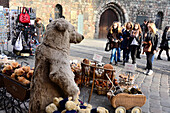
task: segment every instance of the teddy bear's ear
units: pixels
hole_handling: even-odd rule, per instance
[[[66,30],[68,27],[68,25],[64,23],[56,22],[56,24],[55,24],[57,29],[60,31],[66,31]]]

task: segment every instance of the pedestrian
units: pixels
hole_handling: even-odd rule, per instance
[[[165,50],[166,52],[168,62],[169,60],[170,62],[169,50],[170,48],[168,42],[170,43],[170,26],[166,26],[163,33],[162,37],[162,41],[161,41],[159,54],[157,58],[158,60],[162,60],[161,55],[162,51]]]
[[[110,64],[114,63],[113,62],[114,59],[115,61],[115,65],[119,64],[117,62],[117,57],[119,56],[116,55],[116,51],[119,51],[120,47],[120,43],[122,39],[123,41],[122,35],[122,31],[121,27],[120,27],[118,22],[114,22],[112,26],[110,27],[107,37],[108,38],[111,45],[111,49],[112,49],[111,53]]]
[[[123,41],[121,43],[121,48],[123,51],[123,64],[124,66],[126,62],[129,62],[129,55],[130,51],[128,46],[130,35],[131,30],[132,32],[133,26],[132,22],[127,22],[125,25],[125,27],[122,31]]]
[[[153,64],[152,60],[153,56],[156,52],[158,48],[159,36],[158,29],[157,31],[156,27],[154,23],[148,23],[148,32],[144,41],[143,42],[144,46],[144,50],[146,53],[147,58],[146,56],[147,61],[146,68],[147,69],[145,73],[147,75],[151,75],[153,73],[152,66],[152,62]],[[147,47],[148,45],[148,49]]]
[[[43,24],[42,23],[41,18],[36,18],[35,23],[35,31],[36,29],[35,35],[36,41],[38,44],[42,42],[45,31],[45,28]]]
[[[128,44],[130,48],[131,56],[132,60],[132,64],[136,64],[137,49],[141,49],[142,37],[142,31],[139,23],[135,23],[132,31],[131,32],[129,42]]]

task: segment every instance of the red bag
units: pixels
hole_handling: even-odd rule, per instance
[[[30,23],[30,17],[28,13],[27,12],[25,7],[23,7],[21,14],[19,16],[19,22],[22,23]],[[25,8],[25,15],[23,12]]]

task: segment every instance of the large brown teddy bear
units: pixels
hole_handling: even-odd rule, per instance
[[[47,28],[45,34],[45,38],[44,38],[42,43],[37,47],[35,57],[35,69],[33,77],[31,81],[31,91],[30,95],[29,112],[32,113],[45,113],[45,107],[50,104],[54,97],[66,97],[71,96],[76,99],[79,89],[74,81],[74,76],[75,76],[71,70],[69,62],[69,57],[70,43],[80,43],[84,38],[82,35],[76,32],[74,26],[64,19],[57,19],[53,21],[47,26]]]

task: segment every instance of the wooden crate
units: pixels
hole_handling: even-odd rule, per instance
[[[8,76],[4,75],[4,77],[3,82],[4,80],[4,85],[6,88],[7,92],[11,94],[14,98],[21,100],[19,101],[24,101],[28,99],[29,99],[30,93],[30,92],[29,88],[24,85],[20,83],[16,80],[15,80]]]

